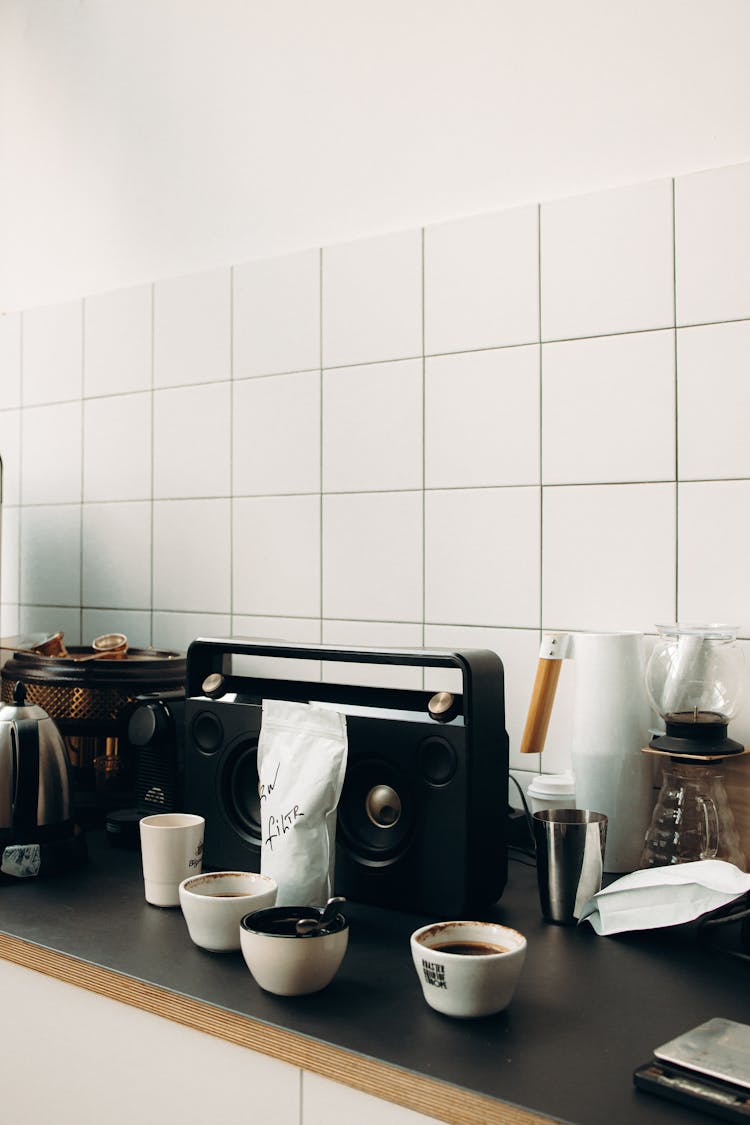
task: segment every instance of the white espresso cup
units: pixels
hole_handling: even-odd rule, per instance
[[[183,813],[163,813],[145,817],[140,820],[140,838],[146,901],[156,906],[169,907],[180,905],[179,884],[189,876],[201,873],[205,822],[203,816]]]
[[[277,882],[270,876],[252,872],[225,871],[195,875],[183,881],[179,888],[180,902],[190,936],[196,945],[213,952],[240,949],[240,921],[248,914],[274,907],[277,895]]]
[[[450,921],[424,926],[413,933],[410,940],[412,956],[426,1002],[437,1011],[450,1016],[464,1018],[490,1015],[506,1008],[511,1001],[525,958],[527,941],[518,931],[502,925],[488,922]]]

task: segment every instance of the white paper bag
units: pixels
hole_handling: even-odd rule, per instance
[[[734,865],[723,860],[704,860],[636,871],[623,877],[597,893],[583,908],[579,921],[587,920],[601,936],[636,930],[645,930],[686,923],[730,903],[750,890],[750,877]]]
[[[277,700],[265,700],[258,746],[258,764],[262,838],[261,872],[274,878],[278,885],[277,905],[323,906],[332,895],[335,853],[336,811],[344,780],[347,757],[346,717],[337,711],[308,704]]]

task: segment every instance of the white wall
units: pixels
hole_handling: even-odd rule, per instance
[[[633,0],[629,3],[597,0],[380,0],[376,4],[341,0],[259,2],[255,0],[5,0],[0,8],[0,310],[20,309],[202,269],[519,204],[750,160],[750,69],[747,65],[750,8],[744,0]]]
[[[235,632],[338,644],[496,646],[506,664],[513,765],[530,691],[540,628],[651,628],[658,619],[692,616],[735,620],[750,639],[744,560],[748,552],[747,395],[750,229],[750,75],[744,56],[750,21],[746,3],[392,4],[69,3],[40,1],[0,8],[3,93],[0,262],[6,316],[0,317],[0,453],[5,463],[1,630],[64,628],[71,643],[122,628],[134,643],[184,647],[192,636]],[[561,690],[544,766],[558,769],[568,761],[569,674]],[[736,735],[750,734],[750,706]]]
[[[184,648],[195,635],[243,635],[339,645],[490,647],[505,663],[511,762],[517,770],[540,764],[517,753],[542,629],[638,629],[673,619],[734,621],[750,640],[745,559],[750,552],[748,442],[750,335],[750,162],[215,269],[0,317],[0,364],[5,395],[0,410],[0,444],[6,464],[2,593],[4,632],[63,629],[72,644],[109,632],[125,632],[134,647]],[[574,661],[559,696],[543,764],[547,770],[569,765],[569,707]],[[738,738],[750,733],[750,693]]]

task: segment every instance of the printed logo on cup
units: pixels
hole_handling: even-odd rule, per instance
[[[445,979],[445,969],[443,965],[431,962],[423,961],[422,965],[424,977],[427,984],[438,988],[447,989],[447,985]]]

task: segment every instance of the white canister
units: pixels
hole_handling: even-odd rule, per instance
[[[630,872],[637,869],[654,802],[653,783],[653,760],[641,750],[646,746],[652,718],[645,685],[643,654],[644,634],[634,632],[590,633],[544,633],[530,709],[521,743],[521,753],[540,753],[543,747],[562,660],[572,656],[575,669],[575,689],[570,754],[578,809],[602,813],[608,818],[604,871],[608,873]]]
[[[527,791],[532,813],[538,812],[546,809],[575,809],[575,780],[572,772],[568,771],[560,774],[539,774],[529,785]]]
[[[576,779],[577,808],[603,812],[608,818],[604,871],[608,873],[630,872],[637,869],[653,806],[653,759],[641,749],[648,745],[648,732],[652,719],[645,686],[642,634],[622,632],[609,634],[575,633],[573,655],[576,668],[576,685],[571,742],[571,763]]]

